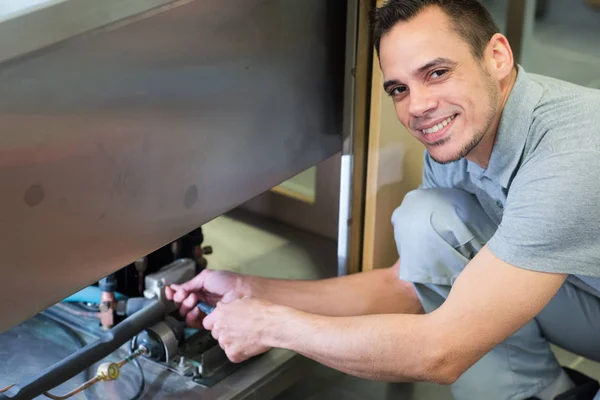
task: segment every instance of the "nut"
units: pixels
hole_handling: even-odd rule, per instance
[[[113,381],[119,378],[120,373],[120,369],[117,364],[108,362],[110,363],[104,363],[100,365],[97,370],[97,374],[101,380],[106,381]]]

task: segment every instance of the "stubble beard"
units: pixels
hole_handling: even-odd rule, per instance
[[[468,142],[464,144],[458,152],[451,157],[442,159],[437,158],[430,153],[431,158],[436,162],[440,164],[448,164],[459,160],[469,155],[479,144],[487,134],[495,118],[498,106],[498,101],[500,96],[500,92],[494,84],[492,75],[483,67],[481,67],[481,72],[487,88],[488,98],[490,106],[486,116],[486,121],[483,128],[475,133]],[[451,139],[451,135],[429,145],[430,146],[441,146],[447,143]]]

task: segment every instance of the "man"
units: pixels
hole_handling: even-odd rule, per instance
[[[594,380],[560,367],[549,346],[550,342],[594,360],[600,360],[600,111],[600,92],[528,73],[514,63],[511,48],[484,8],[476,0],[392,0],[376,11],[374,35],[386,89],[393,101],[400,122],[427,148],[422,188],[408,194],[392,217],[400,259],[392,268],[315,282],[279,281],[206,270],[197,277],[167,293],[178,304],[189,325],[209,329],[234,363],[276,347],[293,350],[331,367],[356,376],[387,381],[430,381],[451,385],[456,399],[592,399],[598,388]],[[194,306],[200,300],[218,304],[214,312],[205,318]]]

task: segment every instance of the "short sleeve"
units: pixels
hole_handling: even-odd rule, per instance
[[[600,152],[591,150],[553,154],[537,160],[533,159],[524,164],[518,172],[510,187],[502,220],[498,229],[488,243],[489,249],[498,257],[511,265],[532,270],[547,272],[600,276]]]

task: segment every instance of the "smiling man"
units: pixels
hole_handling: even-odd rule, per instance
[[[456,399],[600,399],[597,382],[575,371],[561,368],[548,345],[552,343],[600,362],[600,105],[600,92],[529,73],[514,63],[510,46],[487,12],[476,0],[391,0],[375,13],[374,35],[386,92],[390,95],[401,123],[426,147],[423,185],[407,195],[392,217],[400,260],[391,268],[315,282],[281,281],[208,270],[166,294],[178,304],[189,325],[209,329],[233,361],[239,362],[274,347],[290,349],[348,374],[385,381],[430,381],[451,385]],[[214,312],[205,318],[195,306],[200,300],[218,304]]]

